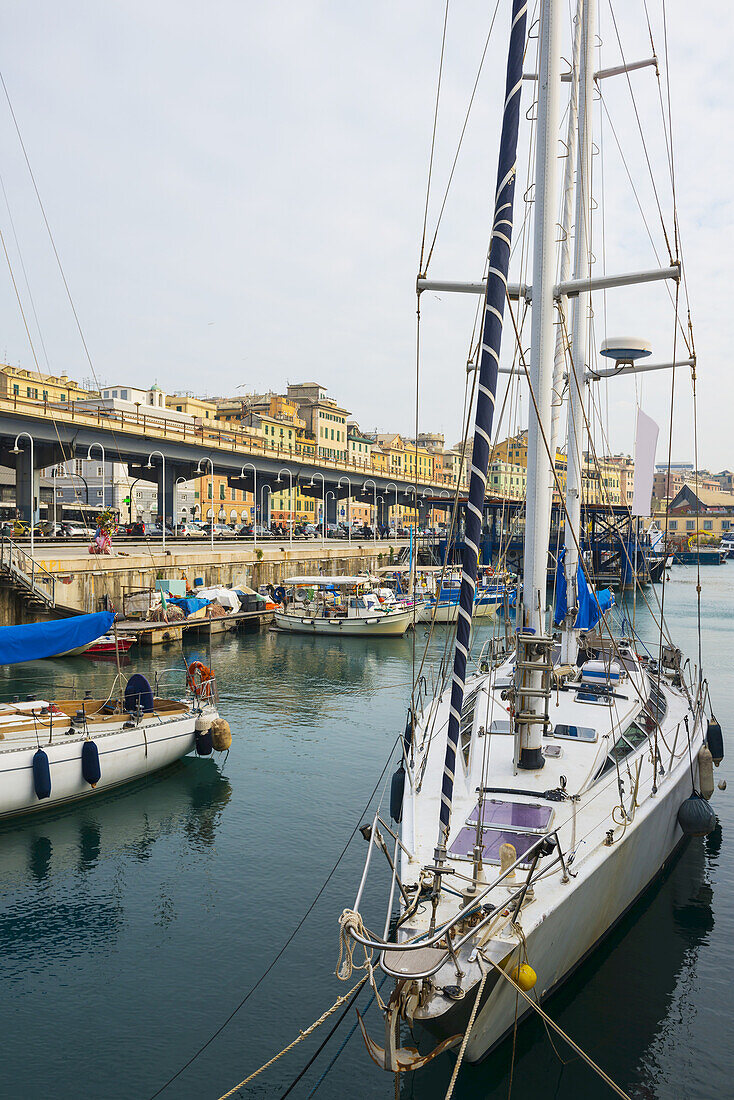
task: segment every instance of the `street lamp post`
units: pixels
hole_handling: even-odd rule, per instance
[[[209,457],[205,459],[200,459],[197,465],[196,473],[200,475],[202,474],[202,462],[209,463],[210,471],[210,479],[212,506],[212,514],[210,528],[210,538],[211,550],[213,553],[214,545],[214,496],[213,492],[214,488],[213,473],[213,460]]]
[[[22,453],[22,449],[18,448],[18,440],[24,436],[29,439],[30,447],[30,530],[31,558],[34,558],[34,505],[35,501],[34,494],[34,446],[32,437],[28,432],[22,431],[16,436],[14,446],[11,453],[18,454]]]
[[[377,524],[377,488],[374,479],[369,479],[363,483],[363,489],[367,489],[367,485],[371,483],[373,487],[374,509],[373,538],[373,540],[376,544]]]
[[[55,464],[52,470],[53,500],[53,538],[57,537],[56,529],[57,525],[57,488],[58,464]]]
[[[393,482],[389,482],[386,486],[386,491],[392,486],[395,492],[395,531],[394,540],[397,546],[398,516],[398,486]]]
[[[94,442],[88,446],[88,451],[87,460],[91,462],[91,451],[93,447],[99,447],[102,454],[102,476],[101,480],[102,496],[102,504],[103,512],[105,509],[105,480],[104,476],[105,470],[105,448],[100,442]]]
[[[179,511],[177,504],[177,489],[174,498],[174,513],[173,517],[174,525],[174,532],[178,535],[178,528],[177,515]],[[187,479],[181,476],[176,478],[175,487],[182,483],[187,484]]]
[[[164,554],[166,550],[166,527],[165,504],[165,457],[160,450],[155,450],[149,454],[146,468],[150,469],[154,468],[151,460],[153,456],[157,455],[161,457],[162,467],[162,489],[163,503],[158,499],[158,507],[162,517],[162,549]]]
[[[253,472],[253,490],[254,512],[253,536],[254,540],[253,545],[255,548],[257,545],[257,477],[256,469],[253,463],[246,463],[242,465],[240,477],[244,480],[244,469],[249,466]]]
[[[261,487],[260,494],[260,504],[261,518],[264,509],[263,500],[263,494],[266,489],[268,492],[268,512],[270,512],[272,492],[270,485],[265,485]],[[270,527],[270,523],[263,524],[269,533]],[[269,522],[270,516],[268,514],[267,519]]]
[[[338,512],[337,501],[337,494],[331,491],[327,491],[325,495],[325,501],[328,501],[328,497],[333,497],[335,501],[335,507]],[[326,510],[326,503],[324,506]]]
[[[326,507],[325,486],[324,477],[320,472],[316,471],[312,476],[308,487],[313,487],[315,477],[320,477],[322,481],[322,546],[325,546],[325,541],[326,537],[325,533],[326,515]]]
[[[292,473],[287,468],[281,468],[277,476],[277,481],[281,482],[281,474],[284,472],[288,474],[289,480],[289,541],[292,549],[293,537],[293,513],[294,509],[293,490],[293,480]]]
[[[352,531],[351,516],[351,495],[352,491],[351,486],[351,479],[345,475],[340,477],[337,484],[340,485],[342,481],[347,481],[349,489],[349,495],[347,505],[348,538],[349,544],[351,544],[351,535]]]

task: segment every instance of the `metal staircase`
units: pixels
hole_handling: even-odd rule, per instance
[[[56,578],[16,543],[4,536],[0,541],[0,585],[11,589],[22,597],[32,607],[56,608],[55,591]]]

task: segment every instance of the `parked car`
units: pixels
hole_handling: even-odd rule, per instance
[[[138,537],[144,537],[146,530],[146,525],[144,521],[137,521],[126,524],[125,533],[128,535]]]
[[[63,536],[67,538],[93,538],[95,530],[80,523],[68,522],[63,525]]]
[[[228,525],[219,523],[214,523],[214,538],[230,538],[234,537],[234,531]],[[207,522],[202,529],[206,536],[211,537],[212,529],[212,524]]]
[[[62,524],[53,521],[45,520],[38,523],[34,529],[36,534],[48,538],[55,538],[63,536]]]
[[[163,525],[158,523],[147,524],[145,535],[151,537],[161,537],[163,533]],[[165,529],[167,536],[174,536],[174,530],[170,525],[166,524]]]
[[[310,523],[306,523],[302,525],[302,537],[309,539],[315,539],[320,537],[320,530],[314,525]]]

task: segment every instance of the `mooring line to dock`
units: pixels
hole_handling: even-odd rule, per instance
[[[359,828],[361,822],[378,790],[391,763],[396,746],[402,739],[402,732],[392,743],[383,769],[341,852],[315,896],[296,926],[267,967],[220,1026],[170,1078],[151,1095],[150,1100],[156,1100],[204,1051],[222,1032],[262,983],[280,959],[298,933],[319,900],[342,861]]]
[[[548,1025],[556,1031],[569,1045],[580,1058],[623,1100],[631,1100],[630,1096],[562,1029],[542,1008],[500,965],[482,952],[481,956],[483,960],[489,963],[516,991],[541,1018]]]
[[[353,1024],[334,1056],[313,1087],[306,1100],[311,1100],[342,1053],[359,1026],[359,1020]],[[281,1096],[278,1100],[284,1100],[293,1087],[311,1065],[336,1030],[343,1017],[341,1017],[304,1069]],[[375,991],[373,991],[363,1011],[363,1017],[370,1007],[375,998]],[[377,987],[378,992],[386,982],[389,975],[385,974]]]
[[[352,999],[356,997],[369,976],[365,975],[348,993],[341,996],[316,1020],[304,1030],[300,1031],[298,1036],[289,1044],[256,1070],[221,1096],[217,1100],[227,1100],[252,1080],[258,1076],[311,1034],[323,1023],[340,1007],[349,1000],[345,1014],[351,1006]]]

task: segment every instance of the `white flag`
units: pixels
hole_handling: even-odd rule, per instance
[[[648,517],[651,513],[651,505],[656,448],[659,431],[658,425],[640,409],[638,409],[636,431],[634,459],[635,463],[632,514],[639,517]]]

